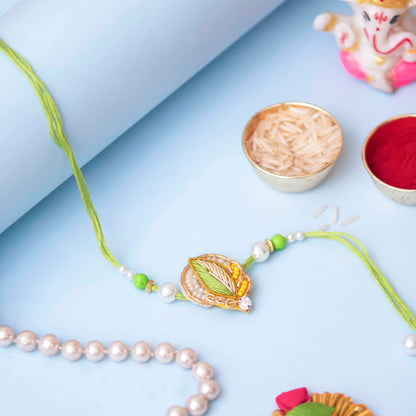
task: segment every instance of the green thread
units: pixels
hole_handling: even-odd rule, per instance
[[[197,262],[195,261],[191,261],[193,267],[198,276],[211,291],[215,293],[218,293],[224,296],[232,296],[233,294],[224,284],[211,274],[210,274],[208,270]]]
[[[29,81],[40,101],[43,109],[48,121],[49,133],[54,142],[65,152],[71,166],[81,197],[83,203],[91,221],[96,238],[101,252],[105,259],[115,267],[120,267],[120,263],[112,254],[106,243],[98,215],[93,204],[87,185],[74,155],[71,147],[65,135],[61,115],[54,100],[44,84],[26,60],[10,47],[0,38],[0,49],[23,73]],[[176,299],[185,301],[189,301],[183,294],[177,293]],[[157,292],[158,286],[153,286],[152,290]]]
[[[29,81],[38,97],[48,120],[49,134],[54,141],[65,153],[69,161],[84,205],[91,221],[100,250],[106,260],[116,267],[121,266],[107,246],[99,219],[91,198],[87,185],[73,153],[70,145],[65,135],[61,116],[55,102],[46,87],[36,74],[27,61],[0,39],[0,48],[23,73]],[[381,288],[388,299],[399,314],[412,329],[416,332],[416,318],[408,306],[404,303],[383,274],[370,257],[364,246],[355,238],[345,233],[335,232],[308,232],[304,235],[309,238],[319,238],[337,241],[345,246],[362,261]],[[250,267],[254,261],[255,257],[251,256],[242,264],[243,269]],[[189,301],[183,294],[178,293],[175,299]],[[159,287],[154,285],[151,290],[157,292]],[[221,288],[216,292],[221,293]],[[195,263],[194,267],[200,266]]]
[[[348,234],[340,232],[308,232],[304,234],[308,238],[315,238],[328,239],[339,242],[346,247],[362,261],[383,291],[387,298],[406,323],[416,332],[416,319],[413,313],[396,292],[390,283],[378,267],[370,257],[364,245],[355,238]]]
[[[250,256],[243,264],[242,262],[242,266],[244,270],[248,269],[253,263],[255,261],[255,257],[254,256]]]
[[[70,145],[65,135],[61,116],[57,107],[52,97],[43,83],[36,74],[27,61],[6,44],[1,38],[0,41],[0,48],[23,73],[27,78],[32,86],[40,101],[48,120],[49,134],[54,141],[65,153],[70,163],[83,203],[90,218],[99,247],[105,259],[117,268],[121,265],[114,257],[108,247],[105,240],[100,222],[92,201],[87,185],[75,158]]]

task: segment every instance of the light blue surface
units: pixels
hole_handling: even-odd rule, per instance
[[[88,0],[21,0],[17,6],[0,18],[0,37],[27,59],[40,77],[47,83],[63,115],[66,132],[82,166],[105,148],[261,20],[284,0],[258,0],[254,3],[249,0],[200,0],[191,4],[188,0],[178,0],[168,3],[164,0]],[[0,194],[0,233],[65,181],[72,173],[63,153],[50,141],[45,140],[46,120],[38,100],[23,76],[3,53],[0,57]]]
[[[187,257],[214,251],[244,261],[252,243],[279,232],[313,229],[329,221],[329,214],[314,222],[309,215],[323,204],[339,205],[341,219],[360,214],[361,221],[345,229],[361,239],[408,303],[416,310],[414,236],[416,221],[414,208],[397,205],[378,193],[360,162],[360,150],[365,135],[378,123],[391,116],[414,110],[415,84],[390,97],[346,76],[337,61],[337,49],[330,35],[311,32],[312,17],[324,9],[348,10],[346,5],[331,1],[291,0],[223,55],[87,166],[85,174],[112,251],[121,260],[154,277],[157,282],[177,282]],[[62,339],[75,337],[83,343],[96,338],[106,343],[119,338],[131,344],[141,338],[154,344],[168,340],[178,347],[190,346],[215,366],[223,394],[212,406],[209,414],[237,416],[270,415],[274,408],[274,396],[284,390],[306,385],[313,391],[342,391],[369,405],[376,416],[413,416],[416,409],[416,360],[401,353],[401,341],[410,330],[395,313],[365,269],[347,250],[333,242],[309,241],[274,256],[270,262],[252,269],[254,310],[252,314],[229,313],[214,309],[207,311],[185,303],[165,305],[156,297],[138,292],[101,258],[73,180],[68,181],[0,237],[2,321],[19,330],[30,328],[40,335],[53,331]],[[47,358],[38,353],[25,354],[12,348],[0,351],[1,415],[128,415],[161,416],[171,404],[180,404],[197,389],[190,375],[173,366],[165,368],[153,363],[142,367],[131,360],[124,364],[79,362],[72,365],[59,357]],[[345,148],[330,179],[314,191],[296,195],[278,193],[260,182],[244,158],[240,145],[241,131],[250,116],[265,105],[286,100],[305,100],[331,110],[345,130]]]

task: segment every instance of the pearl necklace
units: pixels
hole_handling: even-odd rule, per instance
[[[160,363],[166,365],[175,361],[182,369],[191,370],[193,378],[198,382],[198,394],[191,396],[187,401],[185,407],[175,406],[168,409],[166,416],[202,416],[208,411],[208,402],[217,398],[220,392],[219,385],[213,380],[214,370],[208,362],[198,362],[196,353],[191,348],[186,348],[176,351],[170,343],[161,343],[153,351],[147,342],[140,341],[129,348],[124,342],[114,341],[106,349],[100,341],[91,341],[83,348],[79,341],[73,340],[65,341],[62,345],[56,336],[52,334],[44,335],[38,339],[34,332],[26,330],[21,332],[16,336],[14,330],[8,326],[4,325],[0,328],[0,347],[7,347],[15,343],[19,349],[25,352],[32,352],[37,348],[46,356],[54,356],[60,352],[62,356],[69,361],[78,361],[83,355],[92,362],[99,362],[107,356],[114,362],[123,362],[130,356],[138,363],[145,363],[154,358]]]

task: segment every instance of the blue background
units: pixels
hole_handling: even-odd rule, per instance
[[[341,70],[333,37],[311,31],[314,16],[325,9],[348,11],[347,5],[331,1],[290,0],[91,162],[84,171],[111,248],[116,257],[159,282],[177,282],[188,257],[213,251],[244,261],[252,243],[278,232],[315,229],[331,220],[329,213],[314,222],[309,215],[324,204],[339,205],[341,219],[360,214],[362,220],[344,230],[361,239],[406,301],[416,309],[414,238],[416,219],[413,207],[401,206],[387,199],[374,187],[360,160],[360,149],[365,136],[376,124],[393,115],[414,111],[415,84],[390,97],[350,78]],[[305,386],[318,393],[324,390],[345,392],[368,405],[377,416],[415,415],[416,360],[401,353],[401,341],[411,330],[398,317],[362,264],[337,243],[313,240],[294,246],[251,270],[255,285],[252,295],[255,310],[250,315],[198,308],[186,303],[162,304],[156,295],[144,296],[102,259],[72,178],[0,236],[0,261],[2,265],[1,320],[17,330],[31,329],[40,335],[51,332],[63,340],[75,337],[84,343],[96,338],[107,344],[118,338],[130,344],[143,339],[154,345],[169,340],[178,348],[189,346],[214,365],[223,394],[211,407],[210,415],[269,415],[274,409],[274,397],[283,390]],[[190,375],[174,366],[139,365],[131,360],[121,365],[107,361],[97,364],[83,360],[74,364],[57,357],[47,359],[38,352],[26,355],[12,347],[0,351],[2,415],[85,414],[162,415],[172,404],[182,404],[197,388]],[[307,101],[322,106],[334,114],[344,129],[345,145],[340,160],[329,179],[321,187],[304,194],[282,194],[268,187],[257,178],[242,153],[240,139],[246,120],[261,107],[285,100]]]

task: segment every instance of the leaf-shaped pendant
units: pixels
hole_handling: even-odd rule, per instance
[[[211,254],[188,259],[188,264],[182,272],[181,281],[182,290],[185,296],[192,302],[205,307],[216,306],[226,309],[233,310],[238,310],[249,313],[252,307],[252,302],[248,296],[253,283],[240,264],[221,255]]]

